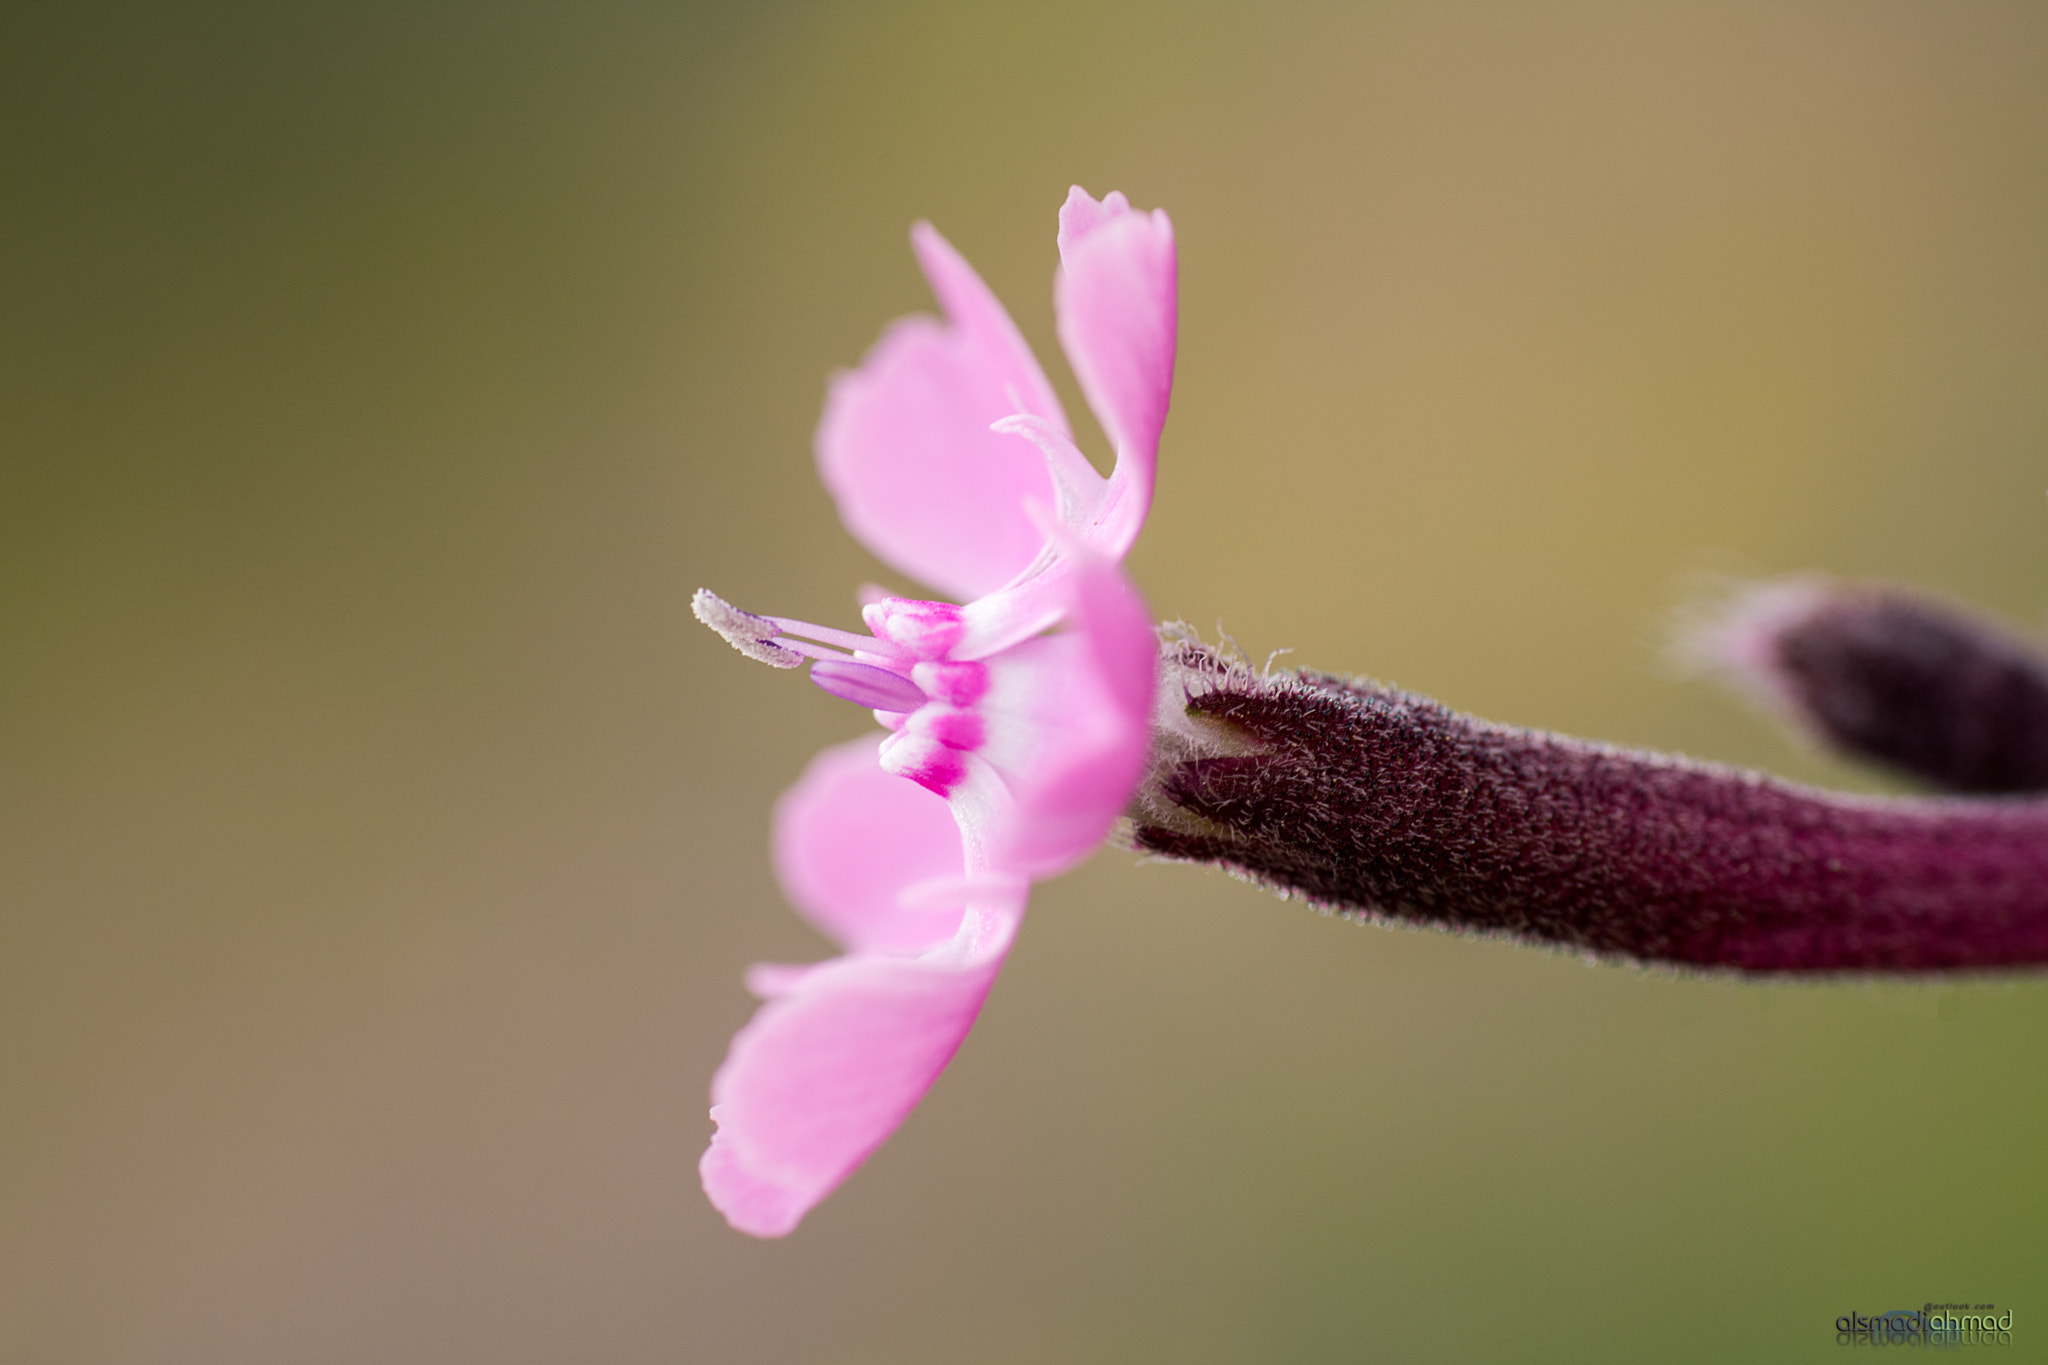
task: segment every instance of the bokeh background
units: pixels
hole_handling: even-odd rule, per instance
[[[980,266],[1082,412],[1051,338],[1054,212],[1070,181],[1171,209],[1182,245],[1182,360],[1153,519],[1130,564],[1154,609],[1323,668],[1370,673],[1488,716],[1872,788],[1660,662],[1670,612],[1721,576],[1809,569],[1915,581],[2031,623],[2048,601],[2048,10],[2036,4],[212,5],[11,8],[0,35],[0,1358],[28,1362],[1750,1360],[1823,1358],[1838,1314],[1961,1299],[2016,1308],[2016,1359],[2048,1340],[2047,983],[1761,985],[1689,979],[1324,918],[1213,874],[1107,854],[1041,891],[1012,962],[957,1063],[893,1142],[784,1243],[730,1233],[695,1188],[709,1076],[750,1008],[741,968],[827,951],[782,904],[766,859],[766,810],[816,747],[861,731],[859,712],[739,658],[688,618],[693,587],[813,620],[851,620],[855,585],[886,575],[839,530],[808,450],[827,372],[856,361],[889,318],[929,306],[904,234],[928,217]]]

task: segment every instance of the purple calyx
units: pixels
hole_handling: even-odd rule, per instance
[[[1221,866],[1277,891],[1341,912],[1647,962],[1758,973],[1917,973],[2037,968],[2048,964],[2048,800],[2005,797],[1878,798],[1832,794],[1728,768],[1487,723],[1391,688],[1309,672],[1262,674],[1183,635],[1167,639],[1164,679],[1176,706],[1162,706],[1152,772],[1131,812],[1130,842],[1143,853]]]

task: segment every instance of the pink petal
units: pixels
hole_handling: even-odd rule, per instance
[[[1053,559],[1039,572],[967,604],[962,615],[964,630],[950,652],[953,659],[983,660],[1032,637],[1058,622],[1070,606],[1069,566],[1061,559]]]
[[[874,735],[823,750],[774,808],[774,860],[785,893],[810,922],[847,949],[910,954],[948,940],[962,917],[958,900],[936,904],[905,900],[906,893],[934,879],[961,877],[965,867],[960,832],[944,800],[906,779],[883,771],[877,758],[882,735]]]
[[[1120,582],[1114,571],[1143,517],[1143,506],[1135,506],[1137,521],[1120,541],[1104,528],[1117,519],[1116,499],[1133,490],[1112,480],[1106,501],[1109,508],[1078,530],[1063,524],[1041,505],[1032,504],[1033,521],[1047,538],[1047,546],[1033,570],[995,592],[967,604],[959,613],[961,632],[949,640],[949,654],[956,659],[983,660],[1019,644],[1072,614],[1078,592],[1072,577],[1082,563],[1097,563]],[[1125,511],[1133,510],[1134,503],[1125,500]]]
[[[949,320],[1015,387],[1018,401],[1005,408],[1005,413],[1025,413],[1048,421],[1064,435],[1072,432],[1059,399],[1008,312],[963,256],[926,221],[912,226],[912,245],[926,279]]]
[[[977,905],[954,942],[919,959],[854,955],[823,964],[797,980],[791,992],[770,1001],[740,1030],[713,1082],[711,1116],[719,1126],[699,1165],[706,1195],[736,1229],[763,1237],[785,1235],[900,1125],[951,1059],[971,1027],[1010,945],[1022,900],[1002,906]]]
[[[1071,567],[1070,592],[1075,630],[1027,641],[988,660],[989,689],[979,708],[987,721],[987,739],[980,755],[1000,773],[1014,802],[1003,829],[990,838],[992,861],[1042,877],[1064,869],[1094,850],[1129,801],[1146,762],[1156,659],[1156,640],[1144,604],[1113,564],[1082,557]],[[956,814],[972,843],[985,838],[956,803]]]
[[[849,530],[877,556],[903,573],[965,600],[997,588],[1033,562],[1044,540],[1023,509],[1028,498],[1052,505],[1054,489],[1041,457],[1027,446],[988,430],[1000,418],[1025,410],[1066,430],[1065,415],[1011,320],[972,269],[928,224],[913,231],[913,242],[932,286],[950,315],[950,326],[928,317],[909,317],[891,326],[857,369],[834,378],[816,437],[820,473]]]
[[[1115,191],[1099,204],[1076,185],[1061,211],[1059,241],[1062,264],[1054,285],[1058,334],[1084,394],[1116,447],[1117,512],[1113,537],[1099,548],[1115,557],[1129,547],[1149,508],[1158,444],[1171,397],[1177,330],[1177,256],[1171,222],[1164,211],[1137,212]]]
[[[1073,185],[1060,211],[1058,245],[1063,256],[1069,245],[1115,219],[1131,212],[1128,198],[1120,191],[1112,190],[1100,201],[1095,200],[1082,186]]]
[[[1028,506],[1034,522],[1046,538],[1046,547],[1032,569],[1000,590],[969,603],[959,611],[962,630],[948,651],[955,659],[985,660],[1050,628],[1072,613],[1077,593],[1072,579],[1078,565],[1095,562],[1114,571],[1125,547],[1108,550],[1102,546],[1102,518],[1076,531],[1039,503]],[[1120,490],[1112,480],[1107,501],[1114,502]]]
[[[1089,642],[1092,666],[1111,703],[1125,722],[1149,734],[1151,711],[1154,703],[1159,652],[1158,638],[1146,603],[1115,563],[1085,556],[1074,556],[1074,617],[1078,630]]]

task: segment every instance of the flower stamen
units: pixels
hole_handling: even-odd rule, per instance
[[[905,657],[905,652],[891,643],[866,634],[819,626],[789,618],[769,617],[764,619],[771,622],[789,635],[801,636],[827,645],[834,645],[857,654],[881,654],[893,657]]]
[[[907,668],[914,656],[896,643],[865,634],[835,629],[790,618],[764,616],[739,609],[707,589],[697,589],[691,604],[696,617],[746,656],[779,668],[798,668],[804,658],[839,660],[879,660],[884,668],[899,663]]]
[[[822,659],[812,665],[811,680],[823,690],[835,696],[873,710],[891,712],[909,712],[924,706],[929,698],[911,679],[888,669],[852,660]]]
[[[693,594],[693,613],[747,657],[780,668],[795,668],[812,659],[811,680],[827,693],[879,712],[902,713],[917,710],[929,700],[925,691],[899,668],[908,668],[912,656],[901,647],[883,639],[786,618],[761,616],[741,610],[704,588]]]
[[[692,609],[698,620],[716,632],[738,651],[750,658],[777,668],[795,668],[801,665],[804,657],[802,652],[774,642],[784,632],[781,624],[771,619],[749,613],[735,607],[707,589],[699,588],[693,596]]]

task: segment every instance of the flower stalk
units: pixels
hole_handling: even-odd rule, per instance
[[[1179,630],[1166,632],[1153,765],[1123,833],[1132,848],[1166,858],[1218,865],[1267,888],[1343,914],[1515,940],[1603,957],[1751,973],[1917,973],[2010,968],[2048,963],[2048,799],[2003,797],[1881,798],[1830,793],[1735,769],[1484,722],[1394,688],[1312,672],[1263,673]]]

